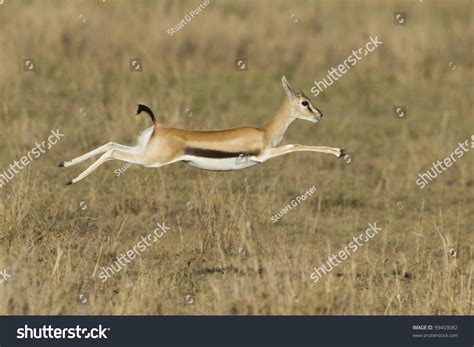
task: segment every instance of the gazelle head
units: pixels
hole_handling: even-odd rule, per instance
[[[282,78],[282,85],[285,92],[288,98],[291,113],[291,117],[310,121],[314,123],[318,122],[323,115],[321,111],[312,104],[308,97],[306,97],[302,91],[296,92],[292,89],[284,75]]]

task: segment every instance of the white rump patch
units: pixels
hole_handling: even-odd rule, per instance
[[[146,145],[148,142],[153,132],[154,128],[155,127],[151,127],[144,130],[144,131],[140,133],[137,139],[137,149],[139,149],[144,150]]]

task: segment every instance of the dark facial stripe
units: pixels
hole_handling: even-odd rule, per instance
[[[236,158],[242,156],[251,156],[259,154],[256,152],[229,152],[214,150],[198,148],[196,148],[186,147],[184,153],[186,154],[201,157],[221,159],[224,158]]]

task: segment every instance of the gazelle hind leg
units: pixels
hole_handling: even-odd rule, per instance
[[[136,164],[143,164],[143,157],[134,150],[111,149],[106,152],[97,160],[85,170],[75,178],[66,184],[68,185],[73,184],[78,182],[84,179],[94,171],[101,165],[107,161],[112,160],[119,160],[128,162]]]
[[[288,154],[294,152],[309,151],[314,152],[325,153],[334,155],[339,158],[345,155],[346,151],[343,149],[324,146],[310,146],[295,144],[291,144],[283,146],[274,148],[270,148],[264,151],[264,153],[258,156],[249,157],[250,159],[255,161],[262,162],[280,156]]]
[[[123,145],[112,142],[110,142],[97,148],[85,154],[71,160],[67,161],[63,161],[59,163],[58,167],[69,167],[83,162],[93,157],[104,153],[110,150],[121,150],[128,151],[135,150],[138,154],[138,150],[134,147],[125,146]]]

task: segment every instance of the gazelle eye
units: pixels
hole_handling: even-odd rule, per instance
[[[308,107],[309,102],[308,104],[308,100],[307,102],[306,100],[301,103],[301,104],[306,107],[307,105]]]

